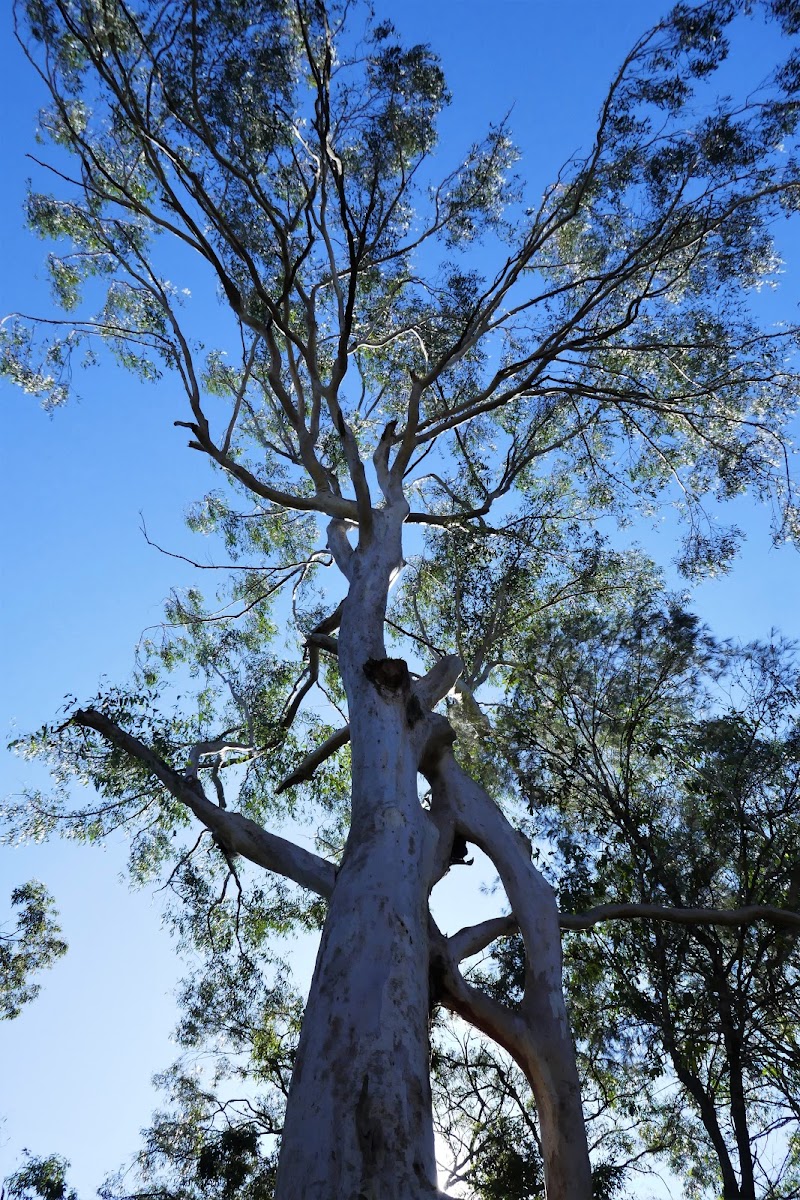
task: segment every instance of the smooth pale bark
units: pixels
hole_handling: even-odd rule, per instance
[[[414,814],[408,799],[416,800],[416,763],[396,724],[386,720],[376,725],[373,755],[387,779],[376,773],[369,800],[374,810],[371,826],[350,839],[332,896],[306,1011],[284,1128],[276,1193],[279,1200],[350,1200],[405,1200],[437,1194],[429,1076],[429,1010],[426,881],[433,856],[433,833],[418,805]]]
[[[460,981],[457,985],[463,1012],[514,1054],[532,1084],[541,1123],[548,1200],[591,1200],[591,1183],[576,1064],[562,995],[560,934],[554,894],[531,862],[529,849],[484,790],[467,777],[452,757],[453,731],[431,708],[458,676],[461,663],[454,657],[441,661],[425,679],[412,686],[404,661],[386,658],[383,635],[388,584],[401,562],[401,530],[408,507],[402,499],[373,514],[369,533],[353,551],[344,522],[332,522],[328,544],[350,587],[342,612],[337,654],[349,706],[352,762],[352,812],[347,847],[331,898],[304,1021],[284,1127],[276,1192],[277,1200],[419,1200],[437,1195],[429,1074],[431,936],[434,965],[445,941],[429,923],[427,897],[433,882],[446,870],[455,830],[481,846],[497,865],[524,937],[528,962],[525,995],[519,1012],[511,1013]],[[416,781],[421,767],[432,783],[434,800],[429,814],[419,804]],[[455,984],[457,968],[441,967]]]
[[[466,774],[446,748],[426,770],[433,789],[432,808],[441,828],[448,819],[462,836],[475,843],[491,858],[500,875],[524,941],[526,962],[524,994],[519,1009],[510,1019],[498,1010],[496,1019],[475,990],[458,1011],[466,1014],[468,1004],[473,1021],[507,1048],[527,1076],[533,1091],[540,1123],[548,1200],[590,1200],[592,1193],[591,1176],[577,1069],[562,987],[562,959],[558,908],[553,890],[530,860],[530,844],[513,828],[483,788]]]
[[[430,1085],[428,893],[438,834],[418,799],[418,726],[405,664],[386,658],[382,633],[389,579],[400,562],[400,534],[404,509],[375,514],[375,535],[367,547],[351,553],[340,527],[330,540],[338,561],[350,580],[338,642],[339,663],[348,697],[352,761],[352,819],[344,858],[333,890],[303,1024],[282,1139],[276,1194],[278,1200],[412,1200],[437,1195]]]

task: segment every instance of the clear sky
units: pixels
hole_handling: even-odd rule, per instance
[[[88,375],[80,402],[48,419],[29,398],[5,387],[2,456],[0,720],[9,736],[45,721],[68,693],[91,696],[101,675],[122,681],[131,669],[133,649],[144,627],[158,622],[168,587],[190,582],[190,570],[148,548],[139,530],[140,510],[160,544],[201,557],[205,552],[181,525],[186,505],[211,485],[210,469],[171,422],[186,415],[178,386],[166,381],[147,389],[116,373]],[[85,1197],[137,1147],[137,1133],[155,1105],[148,1079],[175,1054],[168,1037],[175,1017],[170,995],[182,971],[168,937],[161,930],[158,903],[145,894],[130,895],[118,881],[124,850],[57,846],[0,849],[0,920],[12,886],[36,875],[56,894],[71,952],[45,977],[42,996],[16,1021],[0,1024],[0,1176],[19,1164],[20,1148],[64,1154],[73,1161],[72,1179]],[[522,153],[521,172],[542,185],[550,180],[564,160],[591,139],[594,117],[610,74],[636,36],[663,10],[650,0],[496,0],[491,7],[482,0],[376,0],[411,40],[429,40],[441,53],[455,101],[443,120],[443,152],[456,156],[487,124],[513,108],[511,126]],[[7,15],[0,36],[0,88],[3,114],[3,170],[0,185],[0,313],[41,308],[43,246],[24,232],[21,209],[40,93],[13,40]],[[736,515],[751,537],[733,577],[698,588],[695,604],[719,635],[747,640],[780,626],[790,637],[799,635],[800,560],[793,549],[771,550],[766,519],[743,505]],[[30,767],[3,755],[1,794],[42,780]],[[797,287],[791,268],[773,304],[788,319],[796,319]],[[651,553],[668,559],[670,538],[667,532],[640,531]],[[752,53],[770,55],[766,38]]]

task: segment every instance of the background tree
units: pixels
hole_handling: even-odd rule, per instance
[[[59,1156],[53,1155],[46,1158],[29,1157],[27,1163],[5,1181],[3,1192],[9,1196],[10,1200],[32,1200],[35,1196],[43,1200],[77,1200],[77,1193],[67,1185],[66,1176],[69,1163]]]
[[[42,985],[31,980],[31,975],[48,967],[68,949],[61,937],[54,902],[42,884],[36,881],[31,881],[14,889],[11,895],[11,905],[18,910],[15,928],[10,932],[0,932],[0,1018],[10,1019],[18,1015],[23,1005],[36,997]]]
[[[190,446],[210,456],[247,507],[214,492],[195,514],[196,524],[221,526],[238,561],[227,607],[210,612],[197,592],[173,602],[170,631],[128,689],[108,689],[31,738],[27,749],[51,756],[62,783],[76,776],[99,789],[102,801],[75,813],[68,798],[35,798],[10,820],[38,834],[57,827],[92,839],[124,824],[133,830],[132,870],[138,879],[163,869],[190,904],[204,899],[209,939],[218,925],[277,930],[326,918],[281,1132],[276,1195],[431,1195],[436,1192],[427,1030],[432,1003],[464,1016],[511,1054],[535,1092],[548,1196],[586,1197],[590,1190],[578,1079],[562,996],[559,918],[552,891],[498,804],[453,756],[454,725],[434,709],[462,675],[460,728],[475,728],[474,689],[510,682],[501,633],[525,615],[527,584],[541,582],[541,604],[561,613],[577,592],[609,586],[602,547],[579,535],[580,523],[679,491],[688,522],[685,569],[726,560],[737,535],[715,529],[701,503],[710,490],[772,496],[782,537],[796,526],[782,432],[797,388],[785,362],[796,333],[760,329],[744,292],[774,270],[770,225],[796,204],[797,63],[793,55],[743,101],[715,100],[708,80],[725,59],[739,7],[715,2],[678,10],[636,44],[610,86],[588,156],[574,161],[531,208],[509,174],[514,156],[505,126],[494,129],[438,184],[428,171],[437,114],[447,97],[437,59],[424,47],[403,48],[389,23],[367,23],[363,37],[348,30],[349,5],[190,2],[154,6],[33,0],[19,9],[19,33],[53,98],[43,131],[52,141],[56,193],[30,196],[31,225],[60,242],[49,260],[54,291],[67,310],[97,302],[96,317],[68,316],[60,333],[24,319],[6,331],[4,371],[51,406],[66,398],[72,364],[97,339],[148,381],[172,371],[187,390]],[[465,979],[458,965],[499,930],[489,925],[445,938],[429,920],[428,893],[470,841],[496,864],[525,947],[524,993],[511,1005]],[[403,530],[417,524],[431,531],[401,608],[426,607],[414,636],[419,673],[385,651],[387,589],[403,562]],[[191,309],[163,272],[168,259],[223,301],[222,345],[206,352],[191,331]],[[442,568],[451,547],[483,568],[484,592],[453,590],[460,576]],[[314,814],[318,854],[272,831],[278,822]],[[195,672],[197,695],[172,701],[155,667]],[[800,24],[794,5],[759,5],[789,39]],[[306,707],[316,686],[343,720],[333,729]],[[336,567],[340,584],[318,593],[320,567]],[[482,275],[474,254],[479,239],[496,263]],[[268,643],[281,627],[298,636],[295,646]],[[279,592],[291,592],[291,607],[270,608]],[[481,760],[463,737],[462,762]],[[261,869],[246,876],[237,854]],[[316,895],[299,897],[280,877]]]
[[[793,1196],[796,1191],[797,1083],[796,938],[791,915],[796,908],[797,736],[798,678],[793,652],[780,642],[737,649],[715,643],[691,615],[674,606],[662,610],[649,603],[613,612],[586,609],[566,619],[541,621],[522,652],[518,682],[498,720],[495,737],[516,768],[521,794],[528,798],[537,845],[550,848],[549,874],[558,878],[561,909],[587,915],[561,918],[565,926],[594,932],[567,935],[566,964],[571,1010],[589,1091],[606,1096],[619,1130],[631,1123],[627,1149],[666,1155],[690,1194]],[[496,985],[505,997],[518,990],[522,967],[521,948],[513,941],[493,951]],[[785,910],[784,927],[757,921],[770,907]],[[729,910],[709,924],[702,920],[707,910]],[[612,915],[625,919],[607,925],[596,922]]]

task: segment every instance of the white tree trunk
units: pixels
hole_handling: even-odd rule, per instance
[[[276,1193],[278,1200],[419,1200],[437,1195],[430,1088],[428,891],[438,835],[417,797],[418,758],[406,665],[385,658],[382,630],[389,579],[400,558],[401,512],[383,514],[370,547],[351,555],[341,537],[336,556],[351,581],[339,637],[339,659],[350,711],[353,786],[351,827],[343,862],[334,886],[304,1020],[283,1133]]]
[[[410,815],[395,790],[401,777],[414,777],[401,768],[387,773],[388,788],[375,781],[376,814],[372,831],[350,842],[332,896],[305,1016],[283,1135],[277,1191],[278,1200],[409,1200],[436,1195],[430,1083],[427,905],[424,883],[432,856],[431,832]]]
[[[304,1021],[287,1108],[276,1189],[277,1200],[432,1200],[437,1194],[429,1068],[429,1037],[431,952],[428,897],[432,882],[446,867],[455,828],[485,849],[498,867],[525,941],[528,965],[524,998],[518,1012],[487,1011],[475,993],[462,1002],[451,992],[451,1004],[510,1050],[531,1080],[540,1116],[548,1200],[590,1200],[591,1184],[577,1073],[561,988],[560,936],[555,898],[514,831],[485,791],[464,774],[449,751],[454,736],[448,722],[429,711],[459,672],[458,660],[444,659],[413,688],[404,661],[387,658],[382,637],[389,580],[400,564],[404,501],[375,514],[373,528],[354,553],[341,523],[332,525],[328,543],[350,586],[343,610],[337,654],[349,705],[352,764],[352,812],[347,847],[333,888]],[[431,813],[420,807],[417,777],[422,763],[434,789]],[[470,992],[454,966],[440,960],[456,991]],[[445,940],[435,931],[439,955]]]

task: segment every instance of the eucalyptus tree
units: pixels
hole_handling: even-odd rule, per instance
[[[451,688],[469,711],[475,686],[504,679],[501,659],[480,652],[497,642],[441,576],[436,636],[421,635],[419,673],[386,651],[387,594],[415,529],[458,532],[462,552],[478,560],[496,527],[519,534],[486,578],[503,577],[509,604],[539,559],[549,604],[563,606],[590,577],[599,552],[551,533],[570,511],[585,520],[678,494],[688,519],[687,568],[732,552],[737,538],[706,523],[703,496],[752,490],[775,501],[780,536],[796,530],[783,436],[797,384],[787,365],[796,331],[761,329],[746,296],[776,268],[770,229],[800,198],[796,161],[799,10],[786,0],[680,6],[636,43],[611,82],[587,154],[570,161],[536,201],[513,176],[514,152],[505,124],[493,128],[437,179],[431,166],[437,115],[449,99],[438,60],[426,46],[404,47],[390,24],[344,3],[188,0],[27,0],[17,6],[18,36],[52,98],[40,124],[54,190],[30,194],[29,224],[56,243],[48,265],[64,320],[20,318],[5,329],[3,371],[51,407],[67,399],[74,367],[104,344],[121,364],[164,390],[183,385],[190,447],[212,460],[230,491],[209,495],[194,521],[223,528],[234,552],[252,554],[233,582],[233,608],[211,614],[196,593],[175,599],[170,618],[184,631],[167,637],[134,685],[73,704],[28,745],[53,757],[59,778],[92,782],[103,798],[80,812],[41,798],[11,820],[40,833],[58,827],[93,838],[127,824],[137,873],[168,864],[176,880],[198,881],[188,825],[210,832],[231,885],[249,886],[238,858],[256,865],[272,924],[325,917],[282,1125],[276,1196],[429,1196],[437,1193],[429,1070],[431,1007],[455,1011],[511,1054],[535,1094],[549,1200],[591,1195],[578,1077],[562,991],[559,916],[553,892],[485,782],[469,776],[453,749],[459,723],[435,710]],[[511,1005],[468,982],[458,964],[495,932],[495,924],[445,937],[429,916],[429,894],[469,841],[482,848],[497,868],[525,947],[524,990]],[[713,77],[748,14],[778,22],[788,57],[761,86],[736,101],[713,96]],[[201,679],[196,705],[169,706],[153,671],[186,661]],[[321,835],[316,852],[274,831],[281,815],[316,804]],[[213,347],[185,292],[206,288],[220,303]],[[304,660],[269,647],[270,637],[287,624],[298,631]],[[309,708],[317,686],[344,717],[332,730]],[[274,875],[314,894],[311,908]],[[325,566],[340,583],[314,592]],[[294,605],[273,610],[271,600],[290,591]],[[502,625],[502,602],[485,619]]]

